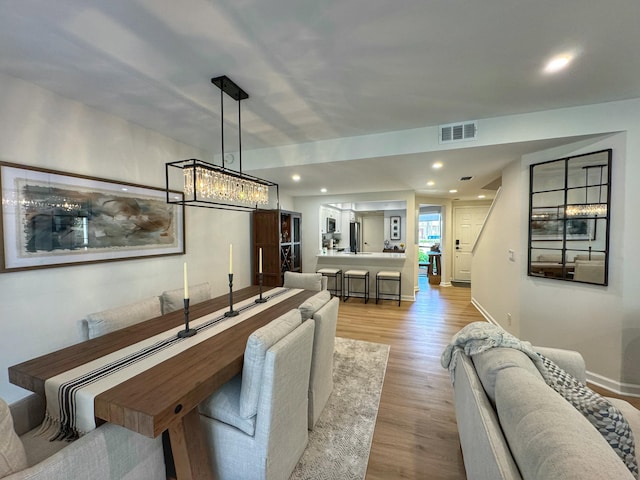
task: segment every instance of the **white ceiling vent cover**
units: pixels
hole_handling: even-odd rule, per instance
[[[476,120],[471,122],[457,123],[453,124],[441,125],[439,128],[439,143],[447,143],[463,141],[475,140],[477,132],[477,124]]]

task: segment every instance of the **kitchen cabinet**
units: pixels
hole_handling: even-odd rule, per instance
[[[262,260],[263,286],[281,286],[283,282],[284,271],[302,272],[302,254],[301,227],[302,217],[300,213],[282,210],[256,210],[253,212],[252,227],[253,273],[254,285],[259,283],[259,252],[262,247]]]

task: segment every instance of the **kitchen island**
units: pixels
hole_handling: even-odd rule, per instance
[[[414,300],[414,294],[412,282],[410,280],[413,270],[412,266],[408,264],[406,253],[361,252],[356,253],[339,252],[335,250],[328,250],[327,253],[321,253],[316,255],[317,263],[317,269],[328,267],[340,268],[344,272],[350,269],[360,269],[369,270],[371,299],[375,302],[375,281],[377,272],[382,271],[396,270],[401,272],[403,280],[402,299],[412,301]],[[380,290],[384,292],[388,290],[385,288]]]

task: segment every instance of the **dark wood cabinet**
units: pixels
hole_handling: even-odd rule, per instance
[[[254,285],[259,283],[259,252],[262,248],[262,260],[263,286],[282,286],[284,271],[302,272],[301,249],[301,213],[282,210],[254,210],[253,215],[252,233],[253,263],[253,273]]]

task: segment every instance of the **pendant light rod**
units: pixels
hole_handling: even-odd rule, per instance
[[[239,132],[238,136],[239,140],[239,171],[242,172],[242,163],[241,159],[242,155],[241,140],[241,128],[240,105],[241,100],[249,98],[248,94],[228,77],[223,75],[218,77],[212,78],[210,81],[220,89],[221,121],[221,147],[222,167],[225,168],[224,135],[224,111],[223,92],[225,93],[238,102],[238,126]]]

